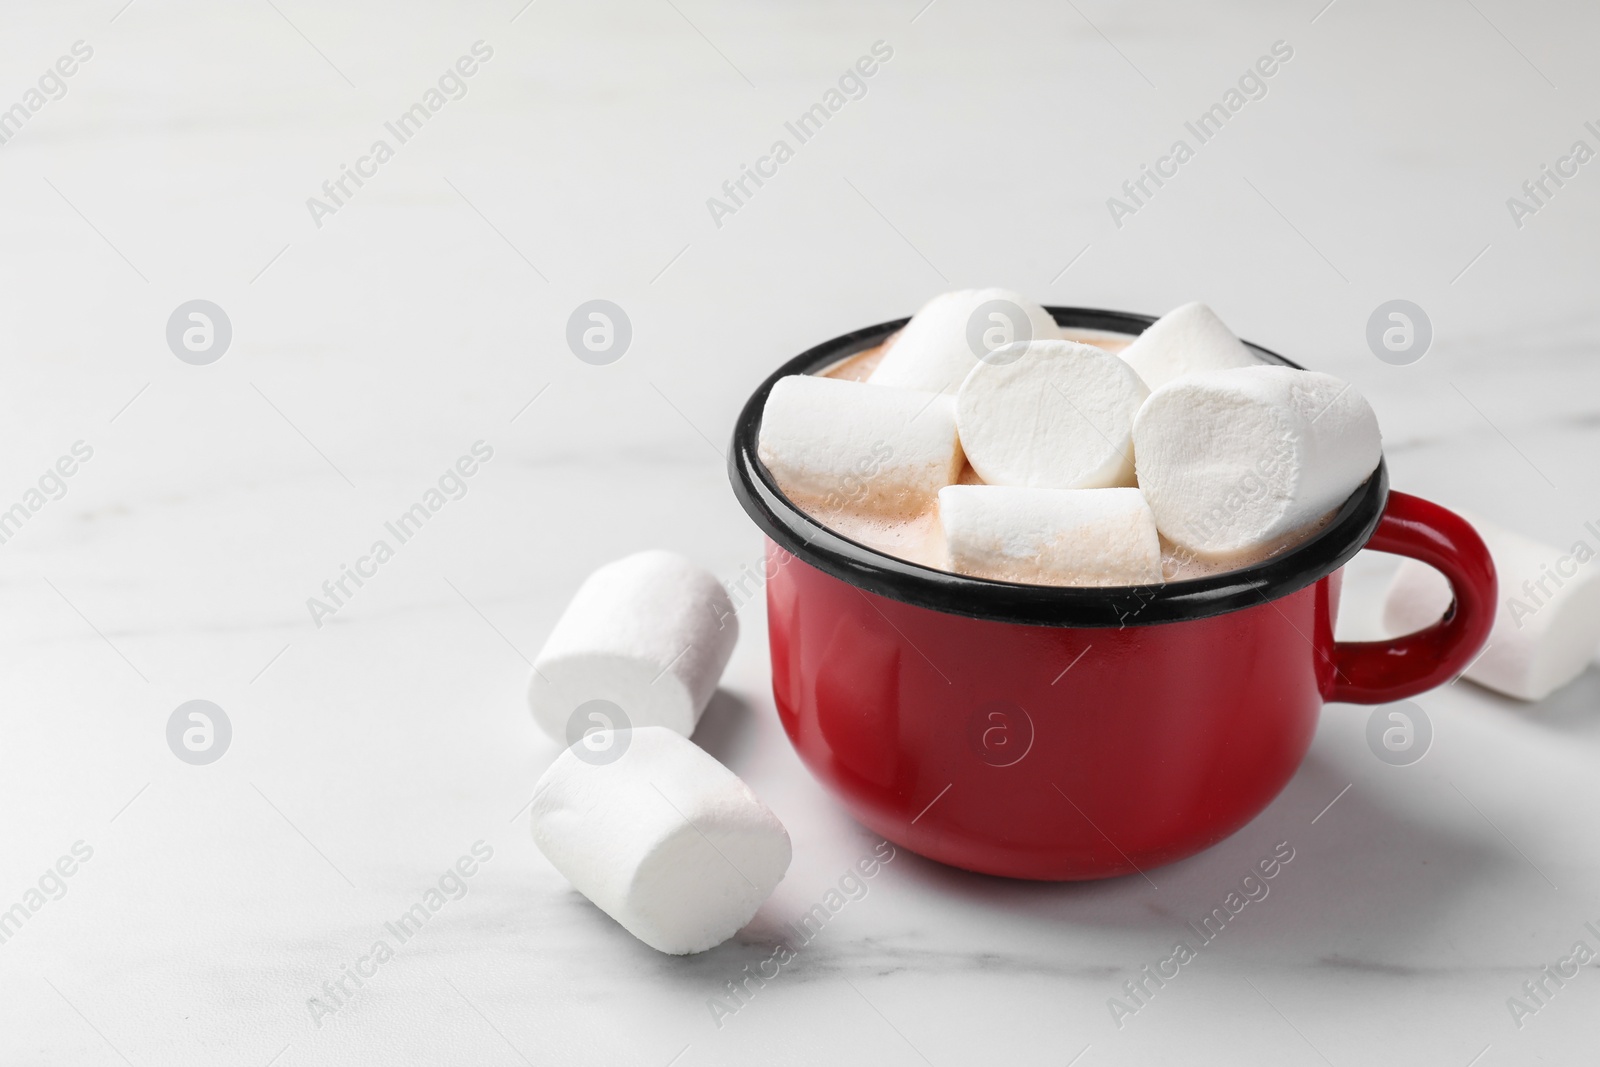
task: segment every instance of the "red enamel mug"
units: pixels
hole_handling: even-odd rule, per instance
[[[1487,548],[1467,522],[1435,504],[1389,489],[1383,463],[1323,529],[1290,551],[1228,573],[1143,587],[1073,588],[1022,585],[950,574],[890,557],[824,528],[785,498],[757,456],[758,424],[770,387],[783,375],[817,372],[880,343],[905,323],[901,320],[858,330],[812,349],[784,365],[752,395],[735,430],[729,470],[737,497],[768,538],[766,594],[774,696],[785,731],[808,768],[867,828],[923,856],[977,872],[1027,879],[1082,880],[1140,872],[1193,855],[1237,831],[1263,810],[1290,780],[1308,751],[1323,702],[1384,703],[1414,696],[1457,675],[1483,647],[1492,625],[1497,581]],[[1338,642],[1333,637],[1343,565],[1363,547],[1415,558],[1439,570],[1453,587],[1454,603],[1438,622],[1418,632],[1382,642]],[[1121,312],[1049,307],[1062,326],[1137,335],[1154,319]],[[1268,361],[1296,365],[1253,344]]]

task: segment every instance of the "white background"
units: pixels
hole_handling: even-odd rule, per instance
[[[0,909],[81,839],[94,855],[0,950],[0,1061],[9,1064],[782,1063],[1561,1063],[1592,1043],[1600,976],[1588,967],[1519,1031],[1505,999],[1599,923],[1597,674],[1530,708],[1461,683],[1419,698],[1437,733],[1420,764],[1390,768],[1366,748],[1366,708],[1330,706],[1307,764],[1271,809],[1225,844],[1144,879],[1052,887],[969,876],[902,853],[789,969],[719,1030],[705,1002],[875,844],[800,768],[773,715],[759,602],[698,739],[749,781],[791,829],[796,859],[781,889],[737,940],[695,959],[655,955],[575,894],[533,848],[520,808],[558,746],[534,730],[522,699],[529,659],[588,569],[642,546],[678,548],[727,579],[758,558],[761,541],[728,492],[721,456],[742,399],[780,361],[839,332],[905,314],[942,288],[1004,284],[1045,302],[1154,312],[1205,299],[1244,337],[1355,383],[1380,412],[1394,485],[1566,546],[1600,515],[1595,300],[1600,163],[1591,163],[1518,229],[1505,202],[1600,120],[1594,12],[1552,0],[1323,3],[745,4],[686,1],[441,3],[8,3],[0,17],[0,109],[81,39],[95,54],[0,152],[0,508],[11,506],[78,439],[95,455],[0,551]],[[1120,1031],[1105,1002],[1283,839],[1298,851],[1271,893]],[[305,603],[479,439],[495,458],[331,620],[315,628]],[[316,1027],[306,1004],[480,838],[495,858],[335,1016]],[[1280,39],[1294,57],[1147,205],[1117,228],[1105,204]],[[881,39],[894,58],[736,214],[715,225],[705,203]],[[315,226],[306,204],[479,39],[494,56],[338,213]],[[1368,314],[1394,297],[1422,305],[1437,335],[1420,363],[1391,367],[1366,348]],[[567,315],[594,297],[624,306],[635,334],[624,359],[595,368],[566,349]],[[191,768],[166,748],[167,716],[195,697],[226,708],[235,737],[219,763]],[[214,365],[180,363],[164,340],[172,309],[199,297],[225,308],[235,339]],[[1347,626],[1371,613],[1386,565],[1353,566]]]

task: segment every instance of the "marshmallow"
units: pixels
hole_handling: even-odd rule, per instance
[[[1464,513],[1488,546],[1497,572],[1500,600],[1486,649],[1464,673],[1466,677],[1488,688],[1523,700],[1538,701],[1584,672],[1600,642],[1600,563],[1594,562],[1600,533],[1591,526],[1588,535],[1564,552]],[[1440,573],[1416,560],[1404,560],[1391,585],[1385,601],[1384,622],[1392,634],[1409,633],[1438,622],[1453,601],[1447,581]]]
[[[1134,421],[1133,440],[1138,478],[1163,536],[1202,559],[1223,560],[1254,548],[1264,548],[1309,526],[1342,503],[1370,475],[1381,459],[1381,439],[1376,417],[1364,398],[1351,386],[1330,375],[1275,365],[1189,374],[1154,391]]]
[[[725,589],[713,576],[676,553],[654,550],[634,554],[596,569],[579,587],[535,660],[527,697],[535,720],[550,736],[567,744],[592,721],[611,726],[663,726],[687,736],[692,733],[732,653],[738,630],[734,606]],[[609,702],[596,721],[592,710],[575,723],[574,714],[591,701]]]
[[[957,427],[964,453],[974,469],[987,484],[1062,489],[1083,489],[1133,485],[1134,465],[1130,426],[1150,390],[1124,360],[1092,345],[1069,341],[1037,341],[1002,346],[974,367],[960,387],[956,403]]]
[[[576,889],[640,940],[663,953],[684,954],[705,951],[723,942],[745,925],[783,877],[792,856],[789,836],[777,818],[736,775],[683,736],[658,726],[603,732],[564,751],[535,785],[531,830],[537,847]]]
[[[953,393],[982,356],[1006,343],[1060,339],[1063,335],[1051,315],[1039,305],[1018,294],[1005,289],[989,288],[943,293],[925,304],[890,343],[869,380],[872,384]]]
[[[1151,325],[1120,353],[1153,391],[1180,376],[1201,371],[1233,369],[1262,365],[1263,361],[1252,353],[1204,303],[1192,302],[1170,311]]]
[[[1073,490],[959,484],[939,491],[939,510],[953,571],[980,577],[1036,584],[1099,586],[1151,584],[1162,581],[1161,548],[1154,517],[1137,487]]]
[[[956,432],[953,398],[936,394],[798,374],[775,382],[762,413],[757,455],[791,498],[829,510],[848,507],[910,514],[925,508],[940,488],[956,481],[964,464]]]

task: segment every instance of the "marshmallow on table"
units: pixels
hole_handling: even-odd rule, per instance
[[[1263,365],[1263,360],[1255,356],[1204,303],[1194,302],[1180,306],[1157,320],[1120,352],[1121,357],[1129,363],[1152,391],[1181,376],[1202,371],[1233,369]]]
[[[872,384],[953,393],[982,356],[1006,343],[1062,338],[1061,330],[1049,313],[1031,300],[1006,289],[989,288],[955,291],[938,295],[921,307],[889,345],[869,379]]]
[[[532,806],[532,829],[536,846],[580,892],[640,940],[670,955],[700,952],[720,944],[746,924],[782,878],[791,860],[791,840],[779,820],[735,774],[683,736],[659,726],[594,734],[601,747],[574,746],[564,751],[536,784]]]
[[[1489,548],[1497,573],[1500,600],[1486,649],[1464,673],[1466,677],[1488,688],[1523,700],[1538,701],[1583,673],[1600,643],[1600,569],[1594,546],[1587,537],[1566,550],[1545,545],[1463,512]],[[1383,622],[1393,634],[1409,633],[1438,622],[1452,601],[1448,583],[1440,573],[1420,562],[1408,559],[1403,562],[1387,593]],[[1598,544],[1600,532],[1590,528]]]
[[[1266,546],[1305,528],[1341,504],[1371,474],[1381,459],[1381,438],[1374,411],[1353,387],[1330,375],[1275,365],[1189,374],[1153,391],[1134,421],[1133,439],[1137,476],[1163,536],[1202,559],[1220,560]]]
[[[676,553],[651,549],[597,568],[579,587],[534,662],[527,695],[535,720],[550,736],[566,743],[572,740],[574,713],[591,701],[607,701],[616,708],[582,716],[578,730],[593,724],[611,726],[664,726],[686,736],[692,732],[716,686],[737,639],[737,619],[729,594],[713,576]],[[626,718],[615,722],[617,709]]]
[[[956,481],[964,464],[956,432],[953,398],[938,394],[807,375],[793,375],[776,381],[763,408],[757,453],[788,496],[829,507],[851,506],[883,511],[912,513],[928,506],[939,489]]]
[[[1130,433],[1133,419],[1150,392],[1136,373],[1119,357],[1094,346],[1067,340],[1016,343],[996,349],[970,371],[955,401],[957,425],[963,451],[977,474],[989,485],[1082,489],[1133,485],[1134,463]]]
[[[956,484],[939,493],[940,516],[952,568],[960,573],[1014,582],[1100,586],[1152,584],[1162,581],[1161,547],[1154,518],[1139,488],[1115,488],[1075,490]]]

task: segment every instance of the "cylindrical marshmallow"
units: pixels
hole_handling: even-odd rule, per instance
[[[1490,689],[1527,701],[1541,700],[1582,673],[1593,658],[1600,640],[1600,563],[1594,563],[1600,543],[1600,528],[1589,524],[1582,537],[1566,550],[1549,546],[1462,512],[1487,544],[1497,571],[1499,598],[1494,625],[1486,648],[1464,673],[1467,678]],[[1388,591],[1384,612],[1385,626],[1395,635],[1417,631],[1438,621],[1452,602],[1448,583],[1439,572],[1413,559],[1403,562]]]
[[[956,430],[953,398],[931,393],[797,374],[776,381],[764,406],[757,453],[787,495],[800,504],[823,511],[848,508],[911,514],[928,507],[939,489],[956,481],[964,464]]]
[[[1161,549],[1155,520],[1139,488],[1118,488],[1071,490],[958,484],[941,490],[939,497],[940,518],[953,571],[980,577],[1032,584],[1106,586],[1153,584],[1162,581]]]
[[[1133,485],[1134,465],[1131,425],[1149,390],[1124,360],[1092,345],[1062,340],[1020,343],[999,348],[974,367],[960,387],[956,403],[957,426],[964,454],[980,478],[992,485],[1064,489],[1083,489]]]
[[[1232,369],[1262,365],[1263,361],[1254,355],[1204,303],[1193,302],[1180,306],[1158,319],[1120,353],[1153,391],[1183,375],[1204,371]]]
[[[1014,292],[997,288],[945,292],[926,303],[890,343],[869,380],[874,384],[939,392],[955,392],[975,364],[990,351],[1008,343],[1060,339],[1062,334],[1053,317],[1038,304]]]
[[[780,821],[738,776],[683,736],[660,726],[601,732],[563,752],[535,785],[531,830],[537,847],[574,887],[636,937],[657,950],[673,955],[700,952],[719,945],[745,925],[783,877],[792,856],[789,836]]]
[[[552,737],[567,744],[594,720],[606,725],[663,726],[687,736],[692,733],[732,653],[739,632],[734,607],[725,589],[712,575],[676,553],[650,549],[597,568],[579,587],[535,660],[527,696],[536,722]],[[615,707],[597,720],[587,713],[575,724],[574,715],[592,701],[606,701]]]
[[[1312,525],[1343,502],[1370,475],[1381,459],[1381,439],[1376,417],[1367,402],[1351,385],[1329,375],[1275,365],[1188,374],[1153,392],[1134,421],[1133,438],[1137,475],[1162,535],[1201,558],[1221,561],[1267,547]]]

